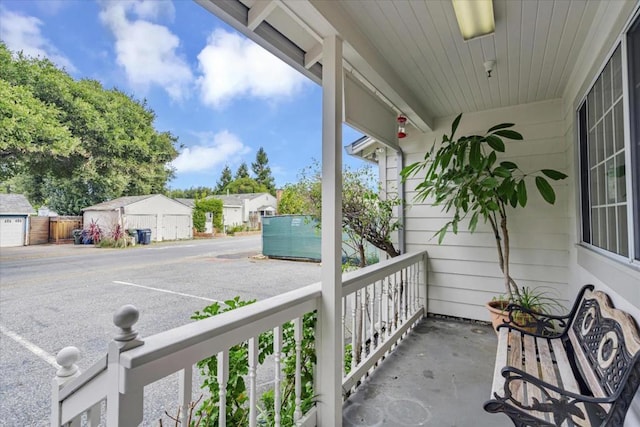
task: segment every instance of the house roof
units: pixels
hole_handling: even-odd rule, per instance
[[[185,198],[176,198],[173,200],[175,200],[189,207],[193,208],[195,205],[195,199]]]
[[[153,195],[131,196],[125,196],[121,197],[108,201],[103,202],[89,207],[84,208],[83,211],[90,210],[97,210],[108,211],[118,209],[158,195],[155,194]]]
[[[267,193],[246,193],[244,194],[237,194],[219,195],[209,196],[209,198],[213,198],[222,200],[224,206],[241,206],[244,200],[252,200],[258,197],[271,194]]]
[[[0,214],[5,215],[13,214],[16,215],[26,215],[35,213],[34,209],[24,195],[18,194],[0,194]]]

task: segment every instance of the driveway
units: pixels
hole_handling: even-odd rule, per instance
[[[250,256],[261,253],[261,236],[243,237],[164,243],[125,249],[102,249],[79,245],[49,245],[0,249],[0,393],[0,426],[45,426],[49,421],[51,380],[56,373],[55,354],[65,346],[72,345],[81,349],[80,369],[85,370],[106,353],[108,343],[117,331],[112,322],[113,313],[123,304],[134,304],[141,313],[136,329],[144,337],[191,322],[190,315],[215,301],[222,301],[238,296],[244,299],[264,299],[318,281],[320,277],[320,267],[313,263],[255,259]],[[177,400],[176,378],[169,378],[145,390],[154,401],[145,410],[145,426],[160,417],[165,402],[169,409]]]

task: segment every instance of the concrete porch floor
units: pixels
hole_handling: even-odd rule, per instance
[[[367,426],[393,426],[402,427],[415,426],[462,427],[500,427],[513,425],[504,414],[490,414],[484,411],[483,404],[489,397],[494,366],[497,337],[490,327],[481,324],[429,317],[423,320],[414,330],[345,403],[343,409],[343,423],[344,427]]]

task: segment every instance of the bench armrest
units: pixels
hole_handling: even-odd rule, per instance
[[[505,325],[531,335],[549,338],[560,337],[565,333],[569,325],[573,314],[561,315],[553,315],[531,310],[516,304],[509,304],[506,309],[508,313],[509,319],[499,326]]]
[[[601,406],[615,402],[615,396],[610,396],[606,398],[599,398],[571,392],[537,378],[517,368],[511,367],[506,367],[501,370],[501,374],[505,378],[504,389],[504,398],[495,393],[493,397],[500,402],[510,404],[524,411],[536,411],[540,413],[548,413],[552,415],[556,425],[560,425],[567,419],[574,417],[587,420],[587,407],[591,414],[603,420],[606,416],[606,410]],[[520,401],[512,392],[512,386],[513,382],[526,382],[529,395],[536,395],[539,397],[532,397],[529,404]],[[523,385],[516,385],[513,389],[518,391]],[[538,392],[533,392],[532,386],[536,388]]]

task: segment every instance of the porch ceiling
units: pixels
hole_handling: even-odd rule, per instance
[[[464,42],[459,30],[451,2],[442,0],[357,0],[341,1],[295,0],[195,0],[205,7],[316,81],[320,78],[318,62],[321,58],[321,39],[336,32],[345,41],[344,56],[347,70],[351,71],[398,111],[407,114],[412,123],[423,130],[431,129],[434,118],[561,97],[599,9],[607,6],[606,2],[558,0],[493,0],[496,26],[495,34]],[[244,19],[241,12],[231,19],[224,12],[232,2],[246,10]],[[274,41],[274,37],[264,37],[268,29],[292,44],[285,48]],[[487,60],[496,60],[491,79],[487,78],[483,64]]]

